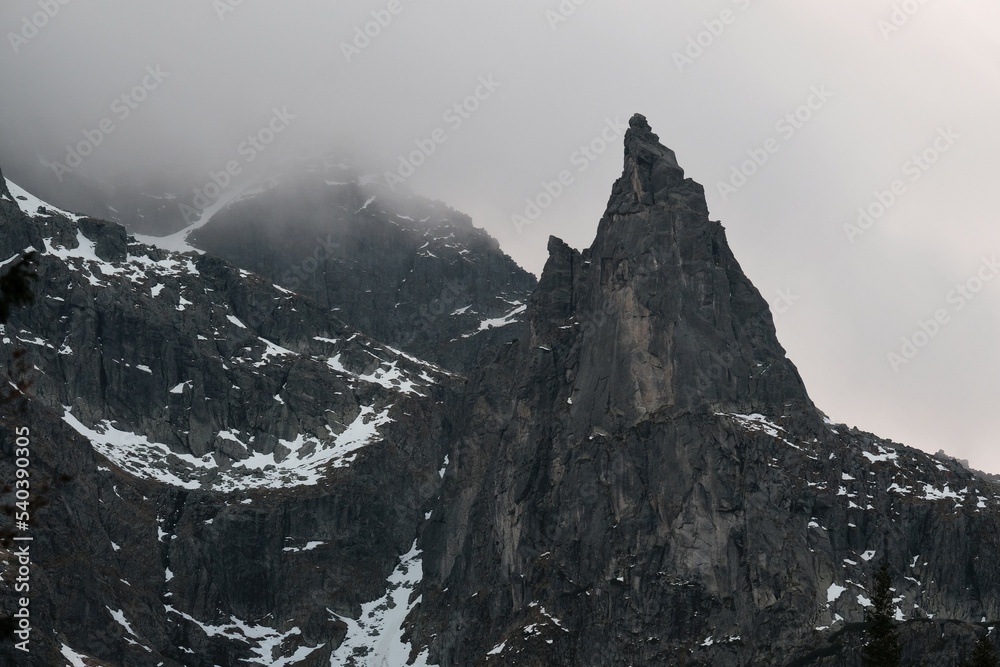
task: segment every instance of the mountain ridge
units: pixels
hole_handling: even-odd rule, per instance
[[[1000,624],[1000,575],[992,564],[1000,533],[1000,487],[964,467],[824,419],[777,339],[769,309],[729,250],[722,225],[709,219],[702,186],[686,178],[675,157],[637,114],[626,136],[625,163],[591,247],[578,252],[553,236],[545,269],[517,317],[478,349],[463,375],[365,334],[325,305],[209,253],[172,253],[140,243],[123,228],[0,192],[0,255],[17,257],[30,247],[40,251],[38,299],[4,326],[4,361],[11,363],[15,345],[31,350],[36,386],[23,411],[2,406],[8,423],[28,423],[37,442],[32,461],[45,504],[33,505],[34,665],[90,660],[115,665],[259,665],[472,664],[565,665],[654,664],[725,667],[858,665],[867,578],[882,558],[893,567],[906,660],[959,661],[981,629]],[[13,430],[0,428],[0,475],[13,480]],[[14,609],[12,586],[0,590],[0,610]],[[25,657],[5,642],[0,652],[9,662]]]

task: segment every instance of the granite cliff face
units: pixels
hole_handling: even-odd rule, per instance
[[[907,664],[945,664],[959,652],[956,635],[1000,614],[1000,576],[990,557],[997,545],[997,486],[915,450],[824,422],[777,340],[766,304],[738,267],[719,224],[709,220],[701,187],[687,178],[641,116],[634,117],[625,140],[625,164],[592,247],[579,254],[555,238],[549,242],[550,257],[528,309],[526,337],[500,350],[472,381],[442,497],[420,542],[425,558],[421,610],[413,618],[418,643],[431,646],[431,659],[442,665],[495,664],[544,665],[854,665],[867,579],[878,559],[887,558],[896,572],[900,615],[906,619]]]
[[[281,186],[235,202],[190,238],[229,257],[169,252],[140,243],[119,226],[54,210],[13,187],[0,191],[0,260],[33,248],[41,252],[36,304],[16,311],[4,329],[3,361],[26,348],[32,385],[30,399],[2,405],[0,479],[13,480],[14,427],[27,424],[32,437],[32,655],[0,643],[0,663],[50,665],[506,665],[858,666],[868,579],[883,558],[892,566],[905,665],[952,665],[969,654],[975,634],[1000,623],[1000,486],[960,465],[825,420],[775,336],[768,306],[738,266],[719,223],[710,220],[702,191],[639,115],[625,137],[625,163],[592,246],[580,253],[554,237],[537,288],[459,215],[427,202],[427,221],[349,183]],[[434,303],[439,285],[455,280],[472,301],[429,320],[425,338],[405,337],[407,318]],[[323,231],[339,234],[312,287],[279,284]],[[0,612],[15,609],[10,540],[4,542]],[[296,234],[269,236],[268,220],[290,224],[300,217]],[[475,330],[493,335],[462,347],[454,341]]]

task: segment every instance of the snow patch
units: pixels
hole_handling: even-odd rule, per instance
[[[199,217],[187,227],[173,234],[163,237],[136,234],[134,236],[140,243],[179,253],[193,252],[200,253],[204,252],[187,243],[187,239],[193,232],[208,223],[211,218],[218,212],[240,197],[246,191],[246,186],[225,190],[214,203],[201,211]]]
[[[319,541],[309,541],[305,546],[301,547],[284,547],[283,552],[297,553],[301,552],[305,552],[313,550],[320,546],[324,546],[325,542]]]
[[[920,499],[933,501],[940,500],[950,500],[960,501],[965,500],[963,496],[955,492],[950,490],[949,485],[945,485],[943,489],[939,490],[929,484],[924,483],[924,496]]]
[[[209,637],[220,636],[230,640],[244,642],[257,657],[251,664],[261,664],[273,667],[290,667],[297,664],[317,649],[321,648],[322,644],[313,647],[299,646],[292,655],[284,657],[276,657],[274,653],[294,637],[301,634],[301,630],[296,626],[284,632],[264,626],[254,626],[234,617],[230,617],[230,623],[223,625],[211,625],[200,621],[168,605],[164,605],[167,613],[176,615],[197,626]]]
[[[876,445],[879,450],[879,454],[875,454],[868,452],[862,452],[862,456],[866,458],[871,462],[879,462],[896,461],[898,458],[898,453],[880,446]]]
[[[151,279],[185,275],[198,275],[197,269],[190,259],[173,257],[161,260],[154,260],[147,256],[127,254],[124,260],[113,264],[98,257],[96,253],[96,243],[77,230],[75,248],[68,248],[57,245],[52,238],[43,239],[45,249],[44,253],[61,259],[69,268],[79,272],[93,286],[106,286],[104,280],[110,277],[118,277],[126,279],[138,286],[145,286]],[[158,284],[154,289],[156,295],[163,286]]]
[[[139,637],[130,624],[121,610],[113,610],[109,607],[106,607],[112,617],[119,625],[123,627],[128,634],[137,639],[139,639]]]
[[[63,644],[60,651],[63,656],[68,662],[67,667],[89,667],[85,660],[91,661],[96,660],[90,656],[77,652],[71,648],[64,644]]]
[[[244,459],[236,461],[227,469],[219,469],[211,453],[201,457],[173,451],[166,445],[150,441],[147,437],[120,430],[106,420],[92,428],[86,426],[73,416],[69,407],[64,407],[63,420],[90,441],[96,452],[133,476],[187,489],[202,488],[202,479],[212,476],[211,488],[224,492],[254,489],[318,485],[329,469],[349,466],[362,448],[381,439],[379,428],[392,421],[388,415],[391,405],[378,412],[372,406],[363,406],[353,421],[341,433],[322,439],[300,433],[294,440],[278,440],[289,453],[279,460],[279,453],[265,454],[251,451],[250,445],[242,441],[238,435],[229,431],[221,431],[216,437],[237,442],[250,454]]]
[[[364,653],[366,660],[365,664],[403,666],[408,664],[412,648],[409,643],[403,640],[403,623],[410,612],[420,601],[420,597],[410,600],[411,595],[423,578],[421,556],[415,540],[410,551],[401,557],[401,561],[387,581],[387,590],[384,596],[362,605],[361,614],[357,620],[330,612],[332,616],[338,619],[347,626],[347,636],[331,657],[330,665],[344,665],[354,655]],[[427,651],[423,651],[415,659],[412,667],[429,667]]]
[[[502,317],[483,320],[480,324],[478,330],[467,334],[463,334],[462,338],[468,338],[491,329],[504,327],[514,323],[518,322],[517,316],[525,312],[527,308],[527,305],[519,304],[511,311]]]
[[[76,222],[85,217],[80,215],[73,214],[53,206],[28,192],[5,177],[7,188],[13,197],[15,202],[22,212],[29,217],[34,218],[51,217],[56,214],[62,216],[73,222]],[[46,209],[46,213],[39,212],[40,207]]]
[[[362,381],[379,385],[385,388],[405,394],[410,394],[422,396],[417,390],[420,385],[402,370],[398,368],[398,361],[382,361],[381,365],[368,374],[361,374],[351,371],[344,366],[341,360],[341,353],[325,360],[328,366],[335,371]],[[431,379],[424,372],[420,377],[425,381]]]
[[[793,443],[780,434],[785,433],[785,429],[759,413],[755,413],[747,415],[736,413],[716,413],[717,416],[727,416],[735,419],[746,429],[752,431],[762,432],[785,443],[795,449],[803,451],[803,447]]]
[[[827,593],[828,603],[831,603],[838,599],[847,589],[846,588],[835,583],[832,583],[828,589]]]
[[[264,366],[268,363],[270,359],[285,356],[296,356],[296,353],[280,346],[260,336],[259,340],[263,342],[266,346],[260,361],[253,364],[257,368]]]

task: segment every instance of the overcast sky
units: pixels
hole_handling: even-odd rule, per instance
[[[178,167],[206,174],[238,156],[240,142],[268,125],[276,109],[295,116],[267,150],[273,154],[336,143],[384,172],[436,135],[438,141],[405,185],[466,212],[528,270],[539,273],[550,233],[579,248],[589,245],[622,162],[620,123],[641,111],[690,176],[705,185],[712,217],[722,221],[744,269],[774,308],[779,336],[816,401],[832,418],[932,452],[940,449],[999,473],[1000,296],[997,164],[1000,144],[1000,7],[992,0],[769,0],[640,0],[368,1],[364,2],[231,0],[6,0],[0,8],[0,163],[9,177],[67,157],[66,147],[92,136],[102,138],[79,171],[99,179]],[[565,169],[573,181],[551,202],[541,194]],[[526,199],[547,205],[531,223],[515,225],[512,216],[533,213]],[[859,206],[876,214],[858,225]],[[114,129],[94,135],[104,118]]]

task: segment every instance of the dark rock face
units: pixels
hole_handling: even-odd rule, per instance
[[[743,274],[727,246],[722,227],[708,219],[702,188],[684,177],[671,151],[660,146],[643,118],[636,116],[626,137],[625,166],[591,248],[579,254],[555,238],[549,241],[550,258],[528,310],[529,334],[501,350],[473,381],[443,495],[420,544],[426,550],[423,601],[415,620],[418,640],[441,665],[494,664],[553,665],[665,664],[674,665],[783,665],[821,648],[836,665],[859,664],[844,645],[856,640],[864,609],[858,601],[876,558],[888,558],[899,578],[900,609],[906,618],[946,617],[962,622],[968,640],[972,623],[1000,617],[1000,578],[988,555],[996,546],[998,488],[956,466],[945,469],[923,453],[824,423],[779,344],[765,302]],[[958,639],[936,644],[937,658],[956,655]],[[912,624],[905,636],[926,634],[927,625]],[[914,641],[910,656],[929,649],[925,641]]]
[[[5,641],[0,647],[0,664],[66,665],[66,650],[117,665],[184,665],[277,664],[285,655],[295,665],[326,664],[364,602],[381,596],[400,555],[410,551],[428,504],[438,494],[450,427],[442,404],[461,386],[461,380],[435,366],[409,358],[350,329],[324,308],[211,256],[178,255],[138,244],[117,225],[41,212],[27,217],[8,194],[0,203],[0,254],[10,258],[31,247],[42,251],[35,304],[16,311],[2,332],[5,368],[18,348],[27,350],[28,368],[11,372],[31,379],[31,400],[5,404],[0,440],[0,473],[6,484],[14,479],[14,427],[30,428],[32,492],[32,652],[25,656]],[[2,610],[15,610],[9,539],[3,544]],[[8,485],[3,502],[14,502]]]
[[[13,504],[15,428],[28,426],[31,436],[31,655],[0,641],[0,664],[172,666],[683,665],[687,667],[859,667],[868,579],[884,558],[892,569],[906,665],[952,665],[968,657],[976,634],[1000,624],[1000,486],[952,459],[935,457],[823,419],[776,338],[768,306],[732,257],[721,225],[709,219],[702,188],[685,175],[640,115],[626,134],[625,166],[591,247],[581,252],[550,238],[550,258],[535,289],[485,235],[436,203],[404,213],[353,184],[306,183],[240,200],[202,230],[195,242],[227,249],[237,266],[215,256],[171,253],[140,244],[117,225],[62,213],[0,182],[0,261],[34,248],[41,253],[36,303],[13,312],[0,351],[11,379],[31,379],[30,398],[0,403],[0,502]],[[0,514],[0,615],[16,609],[10,514]],[[317,261],[295,293],[273,284],[311,255]],[[463,338],[487,318],[524,321]],[[410,355],[415,349],[468,373],[466,378]],[[462,297],[442,308],[439,289],[453,282]],[[296,233],[272,233],[270,224],[282,218]],[[427,331],[407,337],[422,311]]]
[[[583,341],[577,346],[574,373],[582,395],[575,398],[573,412],[595,420],[600,427],[633,423],[645,414],[665,410],[672,413],[712,410],[783,412],[786,406],[800,412],[812,407],[801,380],[776,339],[767,304],[746,277],[728,247],[722,226],[709,220],[702,187],[684,176],[670,150],[660,146],[643,118],[636,117],[626,135],[625,171],[615,185],[592,247],[582,255],[571,251],[556,239],[550,240],[550,259],[533,310],[533,333],[540,340],[554,327],[579,327]]]
[[[472,366],[483,348],[511,340],[510,328],[487,324],[516,319],[535,285],[535,278],[515,264],[486,232],[473,226],[470,218],[441,204],[414,197],[394,197],[371,186],[361,186],[357,180],[333,181],[309,172],[232,203],[192,236],[192,242],[198,247],[304,295],[329,308],[355,328],[383,342],[460,372]]]

